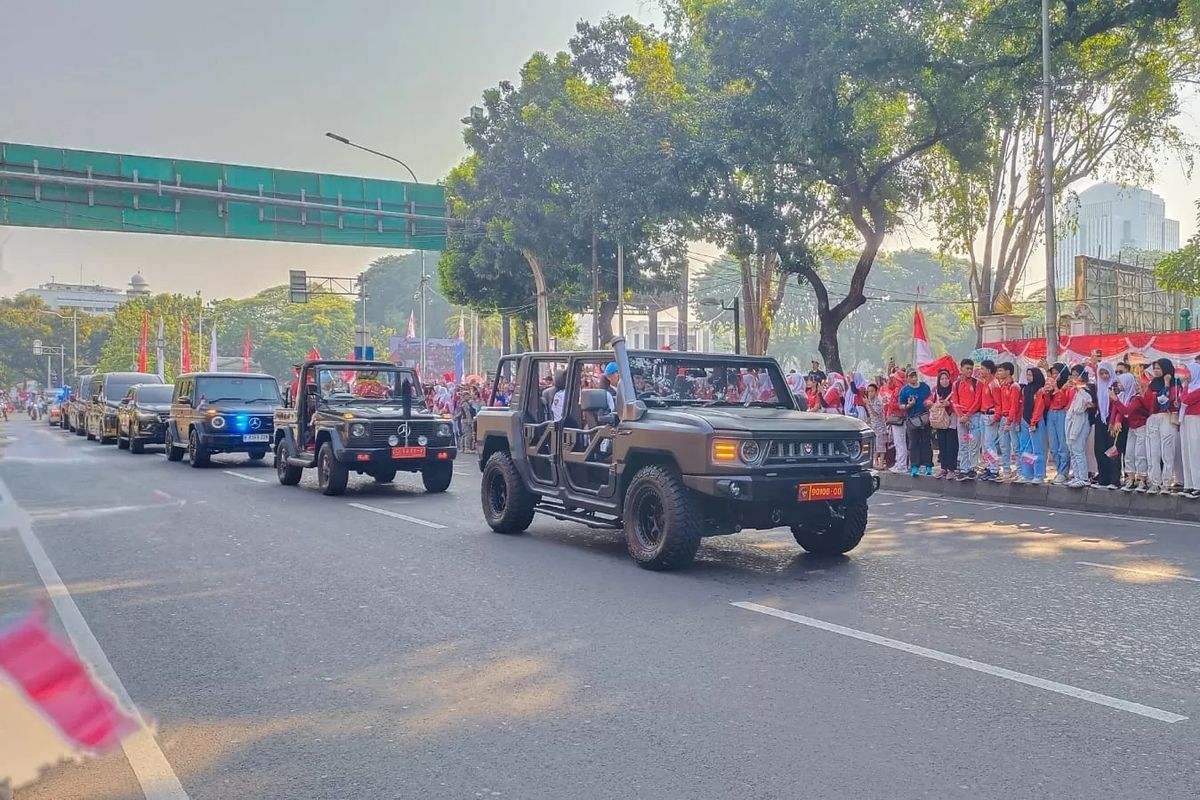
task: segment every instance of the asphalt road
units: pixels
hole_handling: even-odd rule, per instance
[[[1178,798],[1200,796],[1200,526],[879,494],[865,542],[846,559],[805,556],[784,530],[707,540],[691,571],[660,575],[635,568],[618,536],[539,517],[525,537],[492,535],[481,520],[476,462],[464,456],[449,494],[424,496],[418,476],[401,476],[391,488],[356,479],[344,498],[322,497],[308,476],[300,488],[280,487],[271,468],[226,455],[205,471],[97,445],[47,427],[16,420],[0,432],[0,616],[18,614],[55,587],[55,604],[86,653],[156,723],[156,735],[102,760],[56,768],[20,800],[139,798],[458,798],[695,800],[699,798]]]

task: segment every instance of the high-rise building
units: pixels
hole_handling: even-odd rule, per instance
[[[1118,261],[1122,251],[1133,250],[1169,252],[1180,247],[1179,222],[1165,217],[1165,204],[1162,198],[1149,190],[1106,182],[1097,184],[1080,192],[1077,198],[1064,208],[1056,244],[1055,263],[1056,284],[1061,288],[1072,288],[1075,278],[1075,257],[1079,256]]]

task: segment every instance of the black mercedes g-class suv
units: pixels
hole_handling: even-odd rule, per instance
[[[192,467],[198,468],[208,466],[212,454],[243,452],[252,460],[262,460],[272,446],[274,411],[282,403],[277,380],[270,375],[254,373],[206,372],[182,374],[176,380],[165,432],[166,453],[169,461],[179,462],[187,453]]]
[[[423,392],[415,370],[385,362],[312,360],[298,366],[299,376],[287,394],[284,406],[275,413],[275,466],[282,485],[298,485],[305,468],[317,467],[318,485],[325,495],[340,495],[345,491],[350,472],[371,475],[378,483],[391,483],[398,471],[420,472],[427,493],[446,492],[452,480],[456,446],[451,420],[432,414],[426,406]]]
[[[481,499],[486,522],[498,533],[521,533],[537,513],[598,528],[623,529],[630,555],[642,567],[662,570],[683,567],[693,559],[702,537],[787,526],[803,549],[820,554],[844,554],[859,544],[867,525],[867,499],[878,487],[878,476],[871,470],[873,433],[857,418],[798,411],[778,364],[771,358],[660,351],[626,351],[623,339],[616,339],[611,352],[537,353],[506,357],[500,360],[490,402],[475,418],[482,476]]]

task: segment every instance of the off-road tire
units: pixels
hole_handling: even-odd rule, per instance
[[[659,571],[675,570],[685,567],[693,561],[701,540],[701,526],[686,488],[677,474],[666,467],[652,465],[640,469],[630,483],[626,493],[622,518],[628,551],[638,565],[647,569]]]
[[[538,497],[526,487],[510,454],[506,452],[496,452],[491,455],[485,465],[481,478],[481,501],[484,518],[493,531],[503,534],[519,534],[524,532],[532,522]]]
[[[189,434],[189,442],[188,446],[189,462],[193,468],[203,468],[209,466],[211,455],[207,448],[202,445],[197,431],[194,428]]]
[[[129,441],[129,450],[131,454],[140,454],[144,452],[146,442],[137,436],[138,431],[131,430]]]
[[[128,450],[130,447],[131,437],[126,439],[122,439],[118,430],[118,434],[116,438],[116,442],[118,450]]]
[[[792,533],[797,543],[808,552],[816,555],[831,556],[842,555],[854,549],[861,541],[865,533],[868,521],[868,506],[864,499],[846,505],[843,512],[843,519],[823,529],[815,529],[796,526],[792,526]]]
[[[255,450],[248,453],[249,460],[254,461],[262,461],[265,457],[268,451],[264,449],[265,450]]]
[[[274,465],[278,479],[281,485],[288,486],[294,486],[299,484],[303,475],[303,468],[294,466],[287,463],[287,452],[285,442],[281,439],[274,450]]]
[[[453,462],[445,461],[427,465],[421,471],[423,484],[427,493],[444,493],[450,486],[453,476]]]
[[[164,435],[165,454],[169,462],[181,462],[186,451],[184,448],[180,448],[175,446],[169,427]]]
[[[328,441],[320,447],[317,460],[318,478],[318,484],[323,494],[330,496],[337,496],[344,493],[348,482],[349,470],[347,466],[338,462],[332,446]]]
[[[394,481],[397,472],[395,468],[384,468],[372,473],[372,476],[377,483],[382,484],[389,484]]]
[[[87,441],[96,441],[97,437],[92,434],[90,426],[90,423],[85,422],[85,435]]]

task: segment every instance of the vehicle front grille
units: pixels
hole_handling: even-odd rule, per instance
[[[846,441],[840,440],[823,440],[787,439],[770,442],[764,462],[765,465],[775,465],[799,463],[822,463],[849,462],[850,460]]]
[[[447,420],[416,420],[407,420],[408,432],[407,438],[399,432],[400,425],[405,424],[403,420],[394,420],[385,422],[377,421],[370,423],[370,447],[384,447],[389,446],[388,438],[394,435],[398,437],[400,445],[416,445],[417,437],[423,435],[427,437],[431,446],[446,446],[452,444],[452,437],[439,438],[435,436],[436,427]]]

